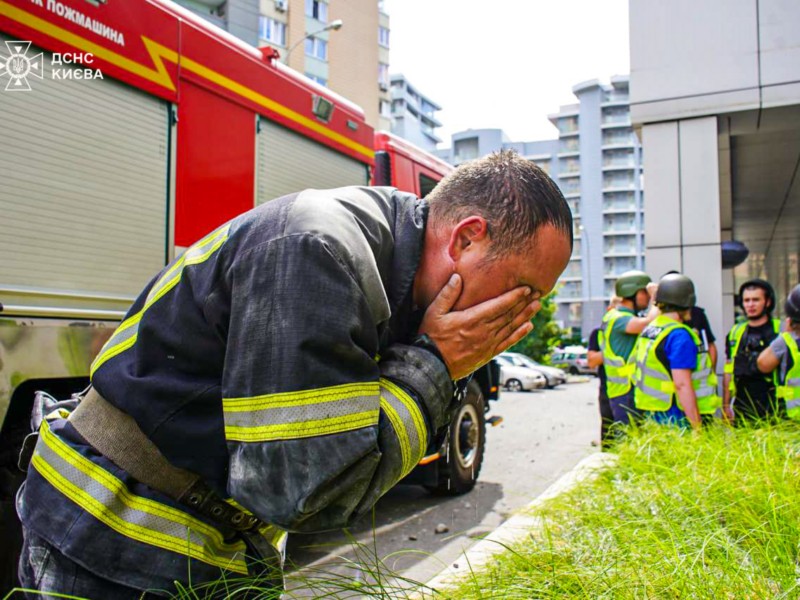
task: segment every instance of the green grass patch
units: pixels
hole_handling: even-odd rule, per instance
[[[732,429],[717,425],[698,434],[650,424],[632,432],[616,449],[620,462],[597,478],[545,504],[536,514],[542,519],[543,529],[532,533],[529,540],[506,549],[487,570],[471,574],[460,588],[445,591],[444,596],[455,599],[584,597],[624,599],[659,598],[796,598],[800,596],[798,552],[800,541],[800,426],[792,422],[758,428]]]

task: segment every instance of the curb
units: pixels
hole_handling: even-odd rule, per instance
[[[527,539],[531,531],[541,527],[541,519],[526,513],[538,507],[547,501],[574,488],[580,483],[594,478],[603,470],[614,464],[618,455],[607,453],[597,452],[584,458],[572,469],[563,475],[534,500],[490,534],[475,544],[468,550],[460,555],[456,561],[424,585],[424,590],[436,592],[458,585],[465,576],[486,566],[494,556],[505,551],[507,545],[512,545]],[[426,598],[426,592],[412,596],[418,598]]]

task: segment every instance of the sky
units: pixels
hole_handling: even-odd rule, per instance
[[[610,76],[629,73],[628,0],[384,0],[384,9],[390,16],[390,72],[403,74],[414,87],[443,108],[436,114],[443,126],[436,131],[443,142],[439,147],[450,147],[450,134],[467,129],[501,128],[512,142],[557,138],[557,130],[546,118],[562,105],[578,102],[571,90],[575,84],[594,78],[608,84]]]

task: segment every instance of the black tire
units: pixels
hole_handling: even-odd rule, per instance
[[[473,489],[480,473],[484,456],[486,431],[485,416],[485,402],[483,393],[475,381],[471,381],[467,389],[466,397],[451,421],[449,435],[443,457],[440,460],[437,486],[427,488],[436,494],[453,496],[464,494]]]
[[[524,391],[523,385],[519,380],[511,378],[507,381],[505,386],[507,390],[514,392],[520,392]]]
[[[578,375],[579,373],[578,369],[574,366],[570,366],[569,369],[569,373],[572,375]]]

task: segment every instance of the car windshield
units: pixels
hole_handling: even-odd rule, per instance
[[[525,355],[515,357],[519,364],[526,366],[532,367],[536,367],[541,366],[536,361]]]

